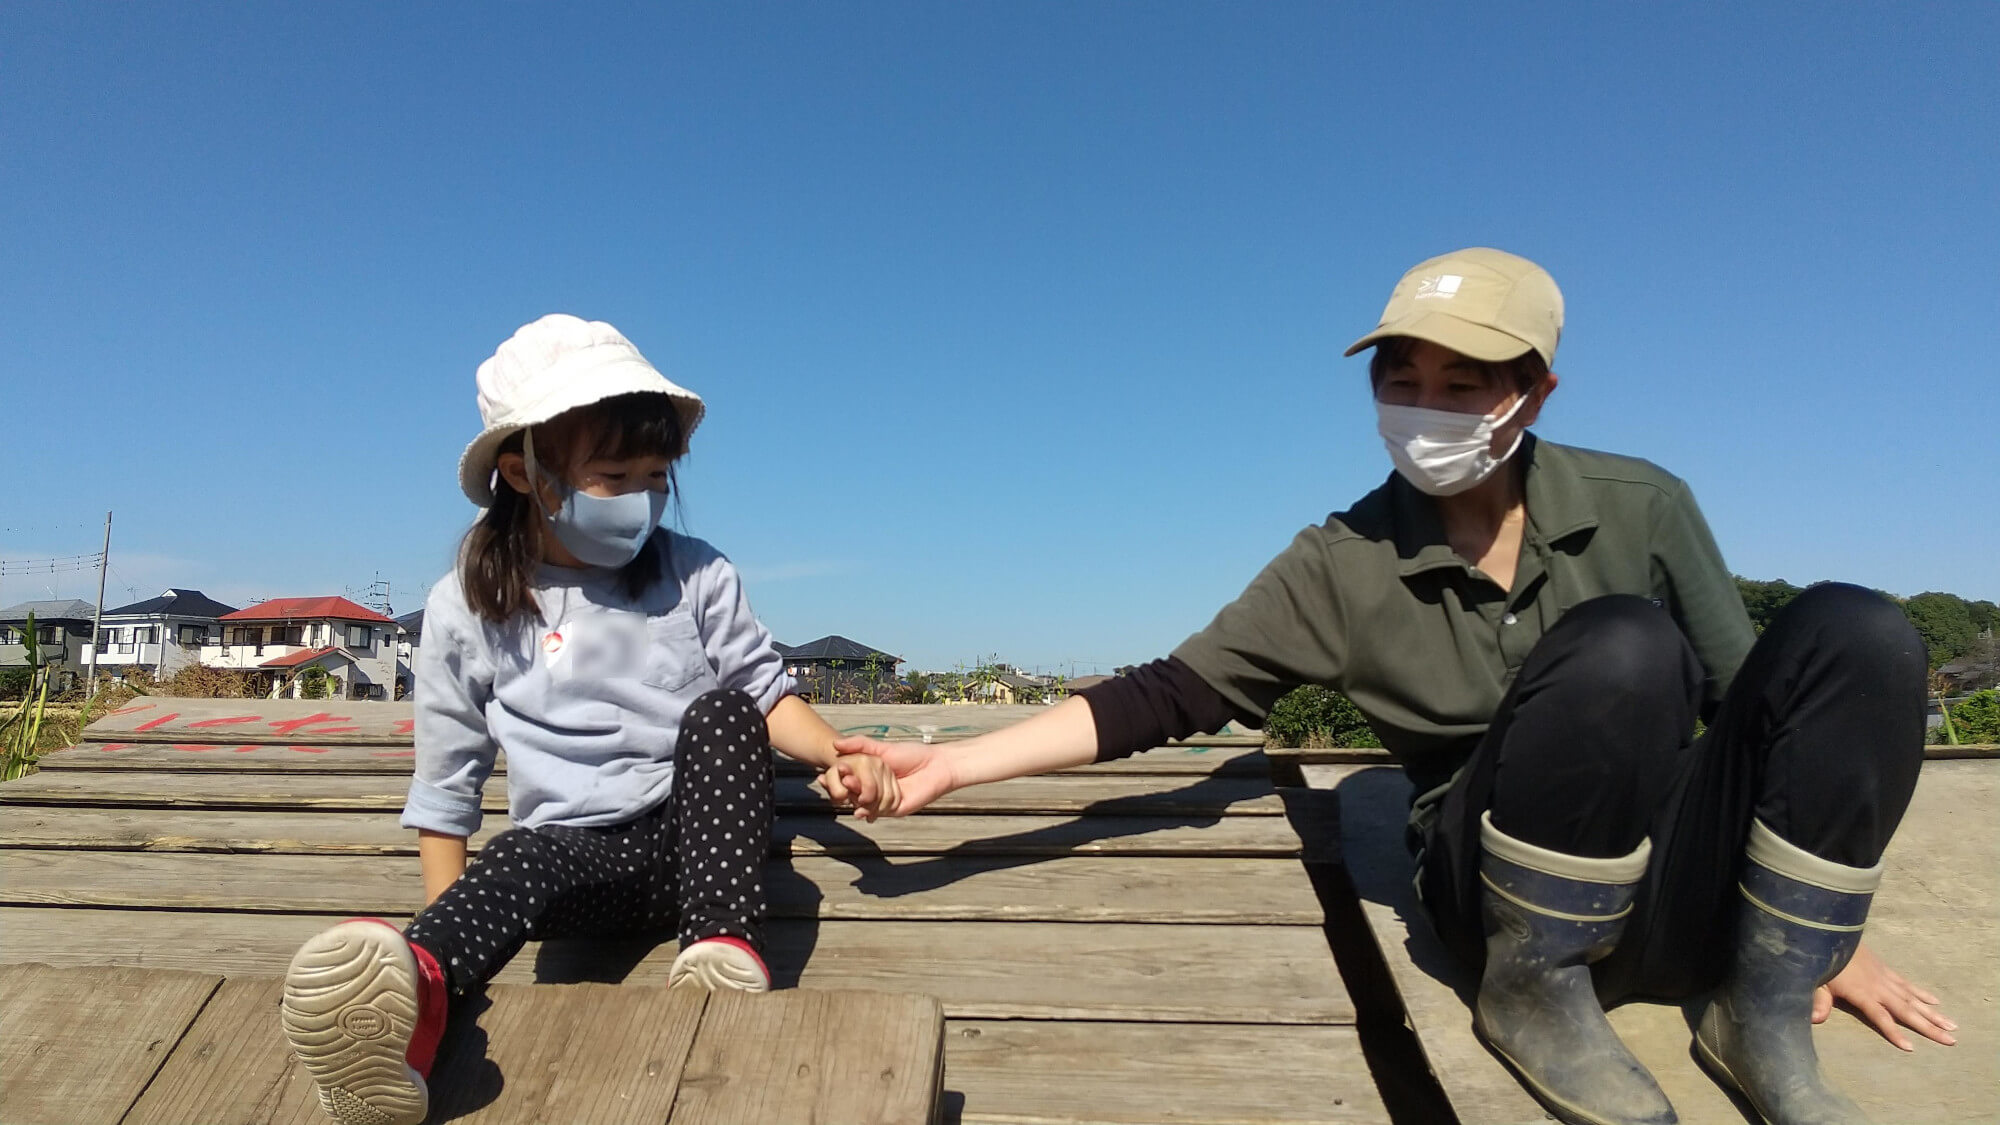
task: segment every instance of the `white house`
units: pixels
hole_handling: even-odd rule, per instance
[[[275,599],[220,617],[221,637],[202,649],[202,662],[213,667],[263,671],[272,674],[274,694],[297,696],[302,685],[301,674],[310,667],[324,668],[335,683],[335,697],[350,699],[394,699],[398,660],[397,624],[393,619],[340,596]]]
[[[203,648],[221,641],[220,617],[235,612],[235,608],[214,600],[199,591],[170,588],[157,597],[105,610],[99,635],[97,661],[100,670],[114,672],[133,665],[148,670],[156,679],[165,680],[183,667],[201,662]],[[88,663],[91,647],[86,643],[84,661]]]

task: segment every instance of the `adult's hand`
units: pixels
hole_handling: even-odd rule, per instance
[[[835,740],[834,749],[843,756],[864,755],[880,760],[895,775],[900,798],[891,815],[901,816],[916,812],[937,798],[959,787],[959,783],[948,755],[938,746],[904,742],[888,742],[859,735],[848,735]]]
[[[1902,1030],[1904,1026],[1942,1045],[1955,1045],[1956,1024],[1937,1010],[1938,997],[1914,985],[1882,962],[1867,945],[1861,944],[1844,970],[1815,991],[1812,1018],[1814,1024],[1825,1022],[1836,1002],[1849,1008],[1900,1050],[1911,1051],[1914,1047]]]

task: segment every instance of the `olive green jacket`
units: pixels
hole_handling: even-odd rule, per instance
[[[1643,596],[1670,610],[1707,672],[1707,701],[1719,701],[1754,639],[1737,587],[1686,484],[1646,461],[1560,445],[1527,436],[1516,456],[1526,467],[1526,526],[1513,588],[1505,591],[1449,547],[1433,500],[1395,474],[1351,508],[1305,530],[1209,625],[1173,653],[1244,714],[1264,717],[1278,698],[1299,684],[1324,684],[1350,697],[1423,794],[1448,781],[1473,751],[1530,650],[1566,611],[1588,600],[1613,593]]]

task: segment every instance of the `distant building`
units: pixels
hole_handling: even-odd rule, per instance
[[[25,667],[28,663],[26,645],[27,622],[32,614],[35,625],[38,665],[51,669],[51,692],[68,690],[80,682],[85,670],[85,660],[95,618],[95,607],[90,603],[75,599],[26,601],[0,610],[0,667]]]
[[[414,669],[420,644],[425,611],[421,609],[395,618],[398,633],[397,644],[397,698],[407,698],[414,688]]]
[[[902,662],[901,658],[834,634],[799,646],[774,645],[785,659],[787,672],[798,682],[800,694],[811,703],[876,703],[892,701],[898,680],[896,668]]]
[[[275,599],[220,617],[221,638],[203,649],[201,662],[214,667],[258,671],[271,675],[273,695],[297,697],[302,687],[301,676],[311,667],[323,668],[333,680],[333,697],[348,699],[393,699],[398,669],[397,623],[392,619],[340,596]]]
[[[1026,675],[1012,671],[1003,671],[995,674],[992,679],[968,685],[967,695],[970,701],[980,703],[1010,704],[1041,701],[1054,684],[1051,678]]]
[[[157,597],[105,610],[99,635],[97,661],[100,670],[118,674],[121,669],[136,666],[149,672],[157,681],[169,678],[183,667],[200,663],[203,648],[220,642],[220,617],[235,612],[236,608],[211,599],[199,591],[170,588]],[[86,644],[84,661],[88,663],[89,648]]]
[[[1065,681],[1062,689],[1065,694],[1073,695],[1115,678],[1110,676],[1093,674],[1078,677]]]

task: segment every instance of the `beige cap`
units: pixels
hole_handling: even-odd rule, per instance
[[[706,409],[699,396],[667,379],[611,324],[552,313],[520,328],[477,369],[478,406],[485,427],[463,452],[459,466],[460,486],[468,498],[484,508],[493,502],[493,480],[498,449],[509,435],[579,407],[629,393],[657,393],[670,397],[681,420],[682,444],[675,456],[686,453],[688,440]]]
[[[1350,356],[1389,337],[1412,337],[1430,341],[1477,360],[1497,362],[1513,359],[1533,349],[1552,367],[1563,323],[1563,298],[1548,272],[1524,258],[1491,248],[1469,248],[1427,260],[1406,273],[1394,289],[1376,329],[1355,342],[1343,353]]]

